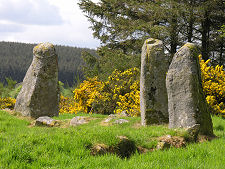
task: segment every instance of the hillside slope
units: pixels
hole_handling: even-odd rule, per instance
[[[0,80],[2,83],[5,79],[5,77],[10,77],[18,82],[22,82],[23,79],[28,68],[31,63],[33,56],[32,52],[35,45],[36,44],[31,44],[11,42],[0,42]],[[81,56],[82,51],[87,51],[91,53],[95,53],[95,50],[90,49],[86,48],[82,48],[63,46],[59,46],[55,46],[58,55],[59,61],[59,80],[70,85],[71,85],[77,81],[78,75],[81,80],[83,76],[80,68],[83,63]]]

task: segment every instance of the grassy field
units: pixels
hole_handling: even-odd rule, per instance
[[[0,110],[0,169],[9,169],[13,168],[20,169],[32,168],[61,169],[67,168],[76,169],[90,169],[94,168],[99,169],[147,169],[151,168],[158,169],[198,169],[222,169],[225,165],[225,120],[218,117],[213,117],[214,132],[219,138],[209,142],[190,144],[187,147],[178,149],[172,148],[163,151],[159,150],[143,154],[137,152],[128,159],[122,159],[114,154],[109,154],[101,156],[94,156],[90,155],[90,149],[86,148],[98,143],[102,143],[110,146],[119,143],[117,136],[126,135],[130,140],[134,141],[137,146],[141,146],[147,148],[151,148],[156,146],[157,142],[155,138],[164,135],[179,135],[179,131],[171,130],[162,125],[158,126],[140,127],[140,118],[125,118],[131,122],[126,124],[105,126],[100,125],[101,121],[108,116],[100,115],[86,115],[94,118],[90,123],[75,127],[54,127],[50,128],[46,127],[34,127],[30,126],[30,121],[26,119],[22,119]],[[75,115],[61,115],[54,119],[62,120],[71,119]]]

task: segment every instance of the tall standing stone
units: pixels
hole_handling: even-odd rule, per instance
[[[55,49],[53,45],[49,43],[42,43],[34,47],[33,52],[33,60],[27,72],[23,81],[22,89],[17,97],[15,107],[15,111],[20,112],[24,116],[28,116],[32,117],[37,118],[41,116],[57,116],[58,114],[59,95],[58,76],[58,61],[57,55]]]
[[[141,63],[141,67],[140,90],[140,101],[141,117],[141,121],[142,125],[157,124],[165,122],[168,122],[168,104],[167,100],[166,79],[166,73],[168,66],[166,57],[164,53],[164,47],[162,41],[155,39],[151,38],[146,40],[142,48]]]
[[[166,82],[168,97],[169,124],[169,128],[187,128],[201,124],[199,129],[201,134],[212,135],[213,133],[212,122],[210,114],[205,100],[201,83],[201,75],[198,58],[198,54],[197,49],[195,45],[191,43],[187,43],[176,53],[169,68],[167,75]]]

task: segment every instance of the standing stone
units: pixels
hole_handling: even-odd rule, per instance
[[[146,40],[142,48],[141,63],[141,67],[140,90],[140,103],[141,117],[141,121],[142,125],[159,124],[164,122],[168,123],[168,106],[166,86],[166,73],[168,66],[166,57],[164,53],[164,49],[162,41],[155,39],[151,38]]]
[[[49,43],[42,43],[33,48],[33,60],[27,72],[23,81],[22,89],[17,97],[15,107],[15,111],[20,112],[24,116],[28,116],[32,117],[37,118],[41,116],[57,116],[58,114],[59,95],[58,78],[58,64],[57,55],[55,49],[53,45]]]
[[[167,75],[166,82],[168,97],[169,124],[169,128],[188,128],[200,124],[200,128],[199,130],[200,134],[211,135],[213,134],[212,122],[210,114],[205,100],[201,83],[201,75],[198,58],[198,54],[197,49],[195,45],[191,43],[187,43],[176,53],[169,68]]]

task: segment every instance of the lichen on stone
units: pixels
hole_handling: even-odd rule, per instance
[[[149,62],[150,55],[149,57],[151,51],[151,53],[154,53],[158,51],[161,51],[162,49],[161,48],[157,48],[157,44],[158,45],[162,42],[160,40],[152,38],[150,38],[145,41],[145,42],[147,49],[147,57]]]
[[[41,43],[34,47],[33,52],[35,54],[41,54],[45,53],[47,55],[45,56],[49,56],[52,50],[53,52],[54,50],[54,45],[48,42],[44,42],[46,43]]]
[[[176,53],[170,65],[167,75],[166,80],[168,97],[169,121],[169,128],[177,128],[181,127],[184,128],[198,124],[200,124],[200,134],[212,135],[213,133],[212,123],[208,108],[206,103],[201,84],[201,80],[200,71],[198,60],[198,48],[193,44],[187,43]]]
[[[141,104],[140,102],[142,121],[142,125],[147,125],[155,123],[162,123],[162,121],[167,121],[168,123],[168,117],[167,96],[165,80],[167,68],[167,61],[164,52],[163,42],[157,39],[150,38],[145,41],[145,42],[142,48],[141,63],[141,67],[140,92],[140,96]],[[159,116],[160,120],[156,120]],[[166,116],[166,120],[162,120],[160,119],[164,119]],[[149,109],[153,109],[150,112]]]
[[[180,50],[185,47],[187,47],[192,53],[193,51],[193,56],[195,57],[199,55],[197,47],[192,43],[189,43],[189,42],[185,44]]]
[[[15,110],[20,113],[24,116],[28,116],[36,118],[42,116],[57,116],[58,114],[59,89],[58,84],[58,58],[53,45],[49,43],[42,43],[33,48],[33,60],[29,68],[23,81],[23,85],[21,90],[17,97],[15,106]]]
[[[188,47],[190,49],[196,48],[196,46],[192,43],[187,43],[182,47]]]

